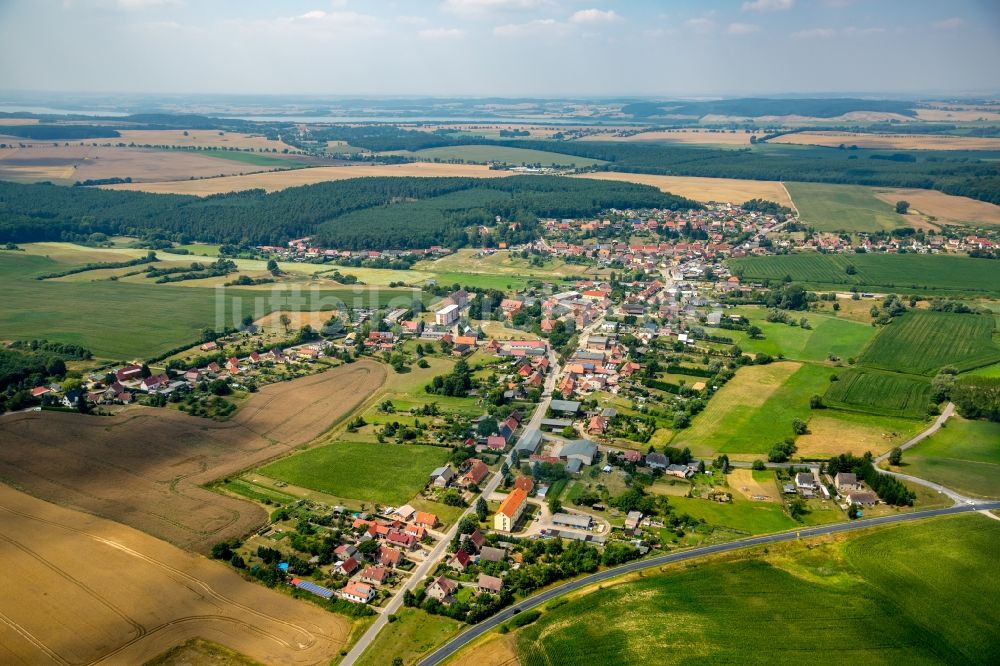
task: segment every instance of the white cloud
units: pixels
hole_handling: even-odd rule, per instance
[[[828,28],[815,28],[803,30],[791,33],[791,38],[800,40],[819,39],[827,39],[840,36],[863,36],[886,33],[886,29],[879,27],[871,27],[861,28],[854,26],[850,26],[842,29]]]
[[[734,35],[742,35],[754,33],[759,31],[760,27],[754,24],[740,23],[730,23],[727,28],[726,33]]]
[[[456,28],[447,28],[440,27],[436,28],[430,28],[421,30],[417,33],[419,38],[423,39],[432,40],[454,39],[466,35],[463,30]]]
[[[525,11],[537,9],[545,5],[551,4],[549,0],[444,0],[442,7],[445,11],[465,15],[480,15],[500,11]]]
[[[805,40],[809,39],[824,39],[833,37],[837,34],[837,30],[830,28],[811,28],[791,33],[791,38]]]
[[[525,23],[517,24],[509,24],[498,26],[493,29],[493,34],[500,37],[519,37],[543,35],[550,35],[565,32],[567,26],[558,22],[553,19],[537,19]]]
[[[788,10],[792,8],[794,4],[794,0],[749,0],[742,3],[741,11],[748,12],[756,12],[779,11]]]
[[[688,19],[684,22],[685,26],[696,33],[701,34],[706,34],[712,31],[715,26],[715,21],[705,16]]]
[[[399,23],[407,25],[426,25],[430,22],[426,17],[418,16],[398,16],[394,19]]]
[[[145,9],[168,6],[179,6],[183,4],[182,0],[117,0],[116,3],[119,8],[129,10],[136,10]]]
[[[576,11],[570,18],[570,22],[581,24],[592,24],[616,22],[623,19],[613,10],[587,9]]]
[[[952,17],[932,24],[934,28],[942,30],[949,30],[961,27],[965,23],[960,17]]]

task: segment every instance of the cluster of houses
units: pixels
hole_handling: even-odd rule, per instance
[[[838,472],[833,478],[833,486],[838,494],[847,506],[868,507],[878,504],[878,496],[866,488],[854,473]],[[795,475],[793,483],[786,484],[783,489],[785,494],[796,495],[806,500],[816,498],[831,499],[831,494],[826,484],[822,483],[812,472],[799,472]]]
[[[464,573],[472,566],[484,562],[502,562],[509,556],[506,549],[486,545],[485,535],[478,529],[462,537],[459,549],[446,560],[446,566],[455,572]],[[455,604],[455,596],[463,584],[443,574],[430,581],[425,588],[427,596],[445,605]],[[475,583],[471,585],[475,594],[497,594],[504,588],[503,578],[481,573]]]

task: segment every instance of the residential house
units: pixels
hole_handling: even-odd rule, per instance
[[[860,490],[861,486],[857,480],[856,474],[852,473],[838,472],[834,479],[838,491]]]
[[[447,326],[458,320],[460,308],[457,304],[453,303],[442,308],[435,313],[435,321],[437,325],[443,326]]]
[[[363,582],[378,585],[382,585],[387,581],[389,574],[388,570],[385,567],[369,565],[363,568],[359,575],[359,580]]]
[[[352,581],[347,584],[341,591],[341,597],[349,601],[356,603],[361,603],[365,604],[371,602],[374,598],[376,593],[374,587],[365,583]]]
[[[816,486],[815,479],[812,473],[806,472],[801,472],[796,474],[795,481],[796,487],[799,489],[815,490]]]
[[[642,512],[638,511],[632,511],[628,513],[624,522],[624,528],[627,530],[634,530],[638,528],[643,518]]]
[[[438,523],[438,519],[435,514],[427,512],[417,511],[415,514],[414,523],[415,525],[424,527],[430,529],[434,528]]]
[[[534,488],[534,482],[532,477],[528,476],[520,476],[515,479],[514,488],[522,490],[527,494],[531,493]]]
[[[462,541],[462,546],[467,552],[474,553],[479,553],[485,544],[485,537],[480,530],[477,529],[470,534],[465,535]]]
[[[656,452],[650,453],[645,456],[645,462],[647,467],[654,469],[666,470],[670,464],[667,456],[661,453]]]
[[[494,562],[502,562],[506,557],[506,552],[504,549],[487,546],[483,546],[480,553],[480,559],[485,561]]]
[[[397,530],[389,530],[385,537],[386,542],[393,546],[402,548],[406,551],[411,551],[415,549],[417,544],[417,540],[414,535]]]
[[[596,436],[602,435],[606,432],[608,424],[607,419],[600,415],[595,415],[591,417],[587,430],[588,434]]]
[[[694,473],[692,469],[685,465],[679,465],[673,464],[666,467],[665,474],[679,478],[684,479],[690,478]]]
[[[378,564],[392,568],[396,567],[403,562],[404,558],[403,552],[386,546],[380,546],[376,554],[375,560]]]
[[[477,591],[480,593],[488,593],[497,594],[503,589],[503,582],[501,578],[487,575],[481,573],[477,583]]]
[[[857,492],[852,492],[847,495],[848,502],[852,505],[859,506],[873,506],[877,503],[878,498],[874,493],[866,491],[859,491]]]
[[[455,471],[449,466],[448,465],[434,469],[429,478],[429,483],[434,486],[440,488],[445,488],[451,483],[455,476]]]
[[[499,435],[490,435],[487,439],[487,447],[492,450],[501,450],[505,448],[507,442],[505,438]]]
[[[337,563],[334,567],[334,573],[350,576],[360,567],[358,560],[354,557],[349,557],[348,559]]]
[[[467,487],[474,484],[478,485],[489,475],[489,468],[484,462],[478,459],[472,459],[468,469],[462,478],[461,484]]]
[[[461,548],[448,560],[448,566],[453,569],[464,572],[472,562],[471,558],[467,552]]]
[[[453,596],[459,587],[458,583],[442,575],[429,584],[426,589],[427,596],[440,602],[446,605],[450,605],[454,600]]]

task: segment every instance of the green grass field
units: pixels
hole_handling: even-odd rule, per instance
[[[1000,497],[1000,424],[986,421],[972,421],[956,416],[947,421],[946,426],[929,438],[904,453],[902,472],[933,481],[962,492],[981,497]]]
[[[449,455],[447,449],[438,447],[352,442],[335,442],[281,459],[262,468],[262,474],[294,485],[344,498],[398,505],[405,503],[415,496],[427,482],[429,473],[436,467],[442,465]]]
[[[739,312],[750,319],[753,324],[761,328],[764,338],[752,340],[744,331],[730,330],[719,330],[718,335],[731,338],[744,352],[769,354],[774,357],[781,355],[792,360],[815,361],[826,361],[831,354],[842,359],[856,357],[877,332],[870,326],[849,320],[813,313],[803,313],[804,317],[809,320],[811,328],[807,329],[782,323],[766,322],[766,310],[755,308],[740,308]]]
[[[907,418],[920,418],[926,416],[930,398],[930,382],[926,378],[861,369],[849,369],[838,372],[839,380],[831,383],[823,399],[827,407]]]
[[[273,155],[240,151],[232,151],[207,149],[209,150],[205,150],[197,151],[197,154],[258,166],[263,166],[287,169],[304,167],[309,165],[291,158],[284,158]]]
[[[1000,377],[1000,363],[990,365],[978,368],[968,372],[969,375],[987,377]]]
[[[858,361],[865,366],[906,373],[931,375],[945,365],[953,365],[961,371],[989,365],[1000,361],[1000,347],[992,341],[995,325],[991,315],[958,314],[924,311],[912,311],[899,317],[881,330]]]
[[[735,498],[733,503],[722,503],[704,499],[671,496],[669,502],[679,514],[687,514],[697,519],[703,519],[709,524],[751,534],[763,534],[791,529],[800,524],[787,515],[780,504],[769,502],[756,502]]]
[[[872,232],[906,226],[906,218],[896,213],[893,206],[877,198],[870,187],[854,185],[835,185],[811,183],[785,182],[786,187],[799,212],[803,222],[820,231]]]
[[[822,395],[826,390],[831,371],[829,367],[811,364],[774,363],[768,366],[754,366],[739,370],[735,378],[725,385],[709,402],[705,410],[695,417],[690,428],[678,431],[671,442],[672,446],[689,446],[698,455],[706,455],[718,452],[732,454],[766,454],[774,444],[793,436],[792,423],[794,419],[808,420],[810,415],[809,398],[815,394]],[[766,387],[761,384],[765,379],[768,383]]]
[[[581,663],[612,665],[694,663],[797,664],[815,660],[864,664],[923,663],[993,664],[1000,661],[1000,638],[994,628],[1000,620],[1000,606],[992,602],[1000,593],[1000,579],[993,571],[1000,552],[1000,523],[974,514],[885,528],[831,544],[798,543],[758,550],[752,558],[743,553],[715,561],[694,563],[616,585],[608,585],[550,610],[516,635],[518,657],[523,666]]]
[[[992,261],[949,255],[822,254],[809,252],[793,254],[729,259],[728,263],[731,269],[746,280],[780,280],[787,275],[810,288],[847,291],[852,286],[873,291],[938,295],[951,294],[987,295],[1000,293],[1000,273]],[[852,276],[846,272],[848,266],[855,266],[856,273]]]
[[[237,325],[245,313],[254,313],[258,298],[264,314],[275,308],[270,292],[226,288],[221,306],[215,289],[134,283],[124,281],[36,280],[35,276],[83,265],[92,261],[122,261],[129,256],[77,246],[54,244],[51,257],[23,252],[0,251],[0,283],[4,284],[0,302],[3,312],[0,322],[0,340],[46,338],[55,341],[79,344],[88,348],[99,358],[118,360],[152,357],[171,349],[198,340],[203,329]],[[330,289],[315,292],[303,291],[296,302],[290,299],[279,307],[290,309],[328,309],[339,299],[351,304],[359,296],[351,289]],[[400,293],[382,289],[375,297],[386,300]],[[217,325],[216,316],[220,307],[225,319]],[[242,314],[233,315],[238,306]]]
[[[410,608],[403,608],[396,613],[398,620],[387,625],[363,654],[357,663],[362,666],[384,666],[391,663],[395,657],[402,657],[404,663],[412,663],[419,657],[457,632],[462,623],[447,617],[430,614],[418,609]]]
[[[600,160],[546,151],[502,146],[482,145],[461,145],[455,146],[423,149],[415,152],[405,151],[395,151],[388,154],[398,154],[416,158],[426,161],[462,161],[473,163],[499,162],[510,166],[533,165],[551,166],[555,165],[585,167],[606,163]]]

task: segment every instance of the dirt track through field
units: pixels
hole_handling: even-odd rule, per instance
[[[0,484],[0,588],[0,663],[108,664],[143,663],[177,644],[198,636],[220,643],[264,663],[327,664],[345,642],[351,626],[344,618],[259,585],[247,583],[226,566],[186,552],[133,529],[97,517],[50,504]]]
[[[218,541],[248,533],[267,519],[265,511],[253,503],[207,491],[201,485],[266,460],[315,438],[373,393],[385,381],[385,368],[376,362],[363,360],[316,375],[268,386],[252,396],[230,421],[221,422],[190,416],[173,410],[135,407],[113,417],[87,417],[63,412],[29,412],[0,417],[0,480],[47,500],[124,523],[187,549],[205,552]]]

